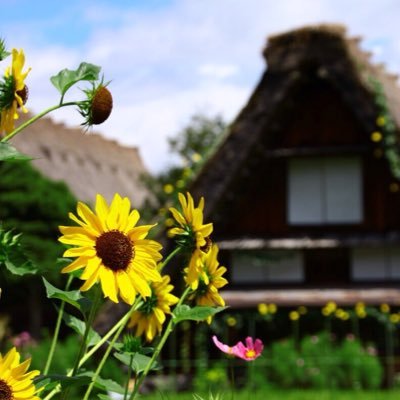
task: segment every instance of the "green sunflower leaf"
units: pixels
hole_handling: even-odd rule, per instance
[[[16,150],[10,143],[6,142],[0,142],[0,161],[27,161],[32,159],[32,158],[21,153]]]
[[[36,273],[38,269],[30,259],[26,256],[20,243],[21,234],[15,234],[11,231],[4,231],[0,225],[0,268],[3,264],[12,274],[22,276],[28,274],[32,274]]]
[[[55,374],[50,375],[42,376],[35,380],[35,384],[45,381],[42,383],[46,385],[46,390],[50,389],[55,386],[58,382],[62,387],[64,389],[68,387],[75,386],[84,386],[89,385],[91,381],[91,377],[83,374],[72,377],[69,377],[65,375]]]
[[[219,307],[203,306],[199,306],[191,307],[187,305],[180,305],[174,309],[172,318],[174,323],[176,324],[183,321],[188,320],[199,321],[203,321],[212,316],[226,309],[228,307]]]
[[[70,327],[77,333],[83,337],[85,332],[86,326],[85,322],[73,316],[66,313],[64,313],[63,318],[66,324]],[[97,344],[101,339],[100,335],[93,329],[91,327],[86,341],[88,347],[91,347]]]
[[[79,290],[67,291],[62,290],[57,288],[51,284],[43,277],[43,281],[46,289],[47,297],[51,299],[58,299],[64,301],[69,304],[70,304],[82,312],[83,314],[90,309],[91,305],[91,301],[83,296]]]
[[[124,394],[125,391],[123,387],[116,382],[110,379],[105,379],[100,377],[96,377],[96,380],[94,386],[99,389],[101,390],[113,392],[121,394]],[[77,376],[80,377],[88,377],[91,379],[94,375],[95,374],[91,371],[87,371],[82,373]]]
[[[97,395],[100,400],[112,400],[112,398],[107,395],[103,394],[99,394]]]
[[[90,63],[82,62],[79,66],[77,70],[73,70],[65,69],[61,70],[58,74],[51,77],[50,79],[52,83],[61,94],[62,96],[75,84],[80,81],[88,81],[92,82],[98,80],[101,67],[95,65]]]
[[[131,367],[134,372],[138,374],[144,371],[149,363],[151,358],[142,354],[137,353],[133,354],[130,352],[125,352],[117,353],[117,352],[112,355],[124,364]],[[154,360],[151,370],[159,369],[158,363]]]

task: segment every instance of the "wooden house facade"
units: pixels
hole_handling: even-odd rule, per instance
[[[397,138],[400,116],[400,91],[394,76],[370,62],[369,55],[359,48],[359,39],[347,38],[343,26],[330,25],[303,28],[270,38],[264,52],[267,68],[250,99],[231,126],[225,138],[201,170],[191,189],[195,199],[204,196],[206,201],[205,220],[214,222],[213,240],[220,246],[220,261],[228,267],[229,284],[222,294],[231,307],[251,307],[263,302],[291,306],[299,304],[320,305],[330,300],[346,306],[361,300],[367,304],[400,304],[400,195],[398,174],[395,170],[398,152]]]

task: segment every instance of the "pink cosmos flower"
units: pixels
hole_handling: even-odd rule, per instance
[[[260,356],[262,352],[264,347],[262,341],[259,339],[255,339],[253,342],[253,338],[249,337],[245,338],[246,345],[242,342],[238,342],[235,346],[231,347],[219,341],[215,335],[212,338],[214,343],[222,352],[233,355],[239,358],[243,359],[247,361],[251,361],[255,359]]]

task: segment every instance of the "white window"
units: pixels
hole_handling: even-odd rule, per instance
[[[306,158],[290,159],[288,165],[288,223],[293,224],[348,224],[361,222],[363,217],[361,160],[357,157],[335,157],[319,158]]]
[[[355,281],[377,281],[400,280],[400,248],[390,247],[386,247],[384,248],[357,248],[352,251],[352,264],[351,269],[352,279]]]
[[[232,282],[237,283],[289,283],[304,282],[304,276],[303,261],[302,252],[294,251],[270,250],[272,251],[260,251],[234,252],[231,268],[232,274]]]

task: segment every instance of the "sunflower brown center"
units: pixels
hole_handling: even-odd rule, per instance
[[[205,237],[205,241],[206,241],[205,245],[204,245],[201,247],[200,248],[201,251],[205,253],[208,253],[211,248],[212,244],[212,239],[211,241],[210,237]]]
[[[28,87],[26,85],[22,88],[24,89],[19,90],[16,92],[21,99],[24,105],[25,105],[28,99],[29,93]],[[19,109],[19,104],[18,107]],[[1,397],[0,399],[1,400]]]
[[[114,230],[105,232],[97,238],[95,247],[97,255],[102,261],[105,266],[115,271],[122,270],[126,270],[129,264],[134,257],[134,246],[130,239],[123,233],[117,230]]]
[[[4,380],[0,379],[0,400],[13,400],[14,398],[12,391],[10,387]]]

